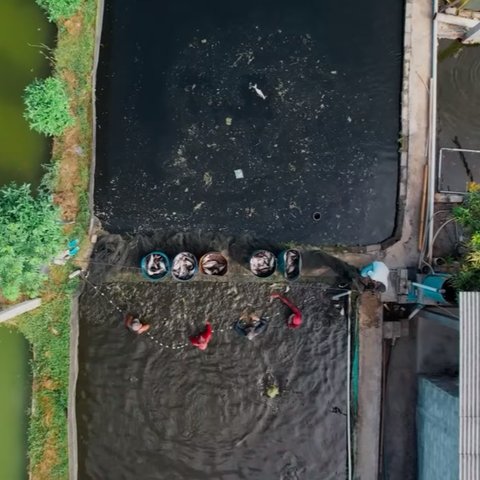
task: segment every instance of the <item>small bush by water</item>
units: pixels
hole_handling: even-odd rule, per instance
[[[78,9],[83,0],[36,0],[36,3],[45,10],[50,21],[55,21],[72,16]]]
[[[46,275],[41,271],[41,267],[50,263],[54,255],[58,254],[64,242],[64,237],[59,220],[58,208],[52,204],[51,197],[48,191],[42,188],[34,198],[29,185],[19,185],[11,184],[0,189],[0,293],[7,299],[13,301],[23,294],[32,297],[37,296]]]
[[[455,278],[455,283],[457,288],[465,291],[480,291],[480,185],[472,183],[462,205],[454,209],[454,215],[458,223],[464,227],[468,236],[467,246],[468,252],[465,257],[460,271]]]
[[[36,80],[25,89],[25,107],[26,105],[25,117],[28,121],[32,129],[49,136],[57,136],[62,134],[66,128],[73,125],[74,120],[69,111],[69,101],[65,85],[63,81],[56,77],[50,77],[43,80]]]

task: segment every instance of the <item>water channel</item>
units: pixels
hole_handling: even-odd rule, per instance
[[[52,25],[47,22],[44,14],[33,0],[1,0],[0,5],[0,105],[0,184],[6,184],[12,181],[38,184],[42,171],[41,165],[48,162],[50,147],[49,143],[43,136],[31,131],[23,117],[23,90],[34,78],[48,75],[50,68],[43,45],[51,45],[54,33]],[[0,327],[0,479],[22,480],[27,478],[26,438],[27,412],[30,404],[31,377],[28,366],[28,361],[30,357],[28,344],[21,334],[4,326]]]

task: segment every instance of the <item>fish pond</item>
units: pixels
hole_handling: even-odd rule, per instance
[[[246,0],[241,2],[180,0],[160,2],[106,0],[97,94],[98,132],[95,201],[97,214],[109,232],[162,230],[189,231],[198,228],[230,234],[246,233],[282,241],[315,244],[372,244],[392,236],[395,226],[398,176],[403,29],[403,1],[379,0],[369,2]]]
[[[87,282],[80,298],[79,373],[77,387],[77,412],[79,455],[79,478],[86,480],[113,478],[120,480],[226,480],[307,480],[321,476],[322,480],[345,479],[347,466],[348,350],[348,311],[345,296],[340,299],[333,298],[352,282],[355,271],[338,260],[316,251],[304,252],[304,276],[288,285],[278,273],[268,280],[258,278],[248,270],[248,253],[259,249],[249,238],[225,238],[219,235],[168,235],[159,233],[152,236],[101,235],[96,245]],[[192,281],[176,281],[171,274],[158,282],[146,281],[139,270],[140,260],[156,246],[171,258],[179,251],[194,252],[196,257],[210,249],[222,252],[228,261],[228,273],[216,278],[198,272]],[[236,321],[247,316],[262,318],[264,331],[250,341],[234,327]],[[302,312],[303,323],[297,328],[288,328],[290,311],[280,300],[270,298],[273,293],[284,295]],[[190,344],[189,337],[202,332],[208,319],[213,329],[211,341],[203,352]],[[138,335],[126,329],[124,322],[128,312],[150,326],[149,332]]]
[[[345,479],[347,464],[347,323],[343,313],[329,295],[314,284],[295,284],[287,295],[303,310],[304,322],[297,330],[287,328],[288,311],[281,303],[270,303],[271,285],[264,283],[199,282],[185,283],[165,281],[161,284],[112,282],[99,285],[102,292],[116,304],[134,313],[152,326],[147,334],[136,335],[125,328],[121,314],[91,287],[87,287],[81,299],[80,314],[80,370],[77,388],[77,415],[79,434],[79,477],[83,480],[111,479],[126,480],[212,480]],[[232,326],[247,308],[270,320],[266,331],[251,341],[233,331]],[[201,351],[188,343],[188,337],[201,331],[208,317],[213,325],[213,335],[206,351]],[[272,386],[278,386],[279,393],[270,394]]]

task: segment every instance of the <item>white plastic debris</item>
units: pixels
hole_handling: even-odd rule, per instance
[[[226,117],[225,120],[225,122],[227,126],[231,126],[232,124],[232,118],[230,117]]]
[[[348,115],[347,120],[350,124],[352,122],[352,118],[349,116]]]
[[[238,179],[243,179],[244,177],[243,170],[241,169],[236,169],[235,171],[234,169],[235,178]]]
[[[336,70],[332,70],[330,73],[333,75],[336,75],[337,73],[337,71]]]
[[[266,100],[267,97],[260,88],[258,88],[257,84],[253,84],[249,83],[249,89],[254,90],[254,91],[257,95],[258,96],[264,100]]]
[[[72,279],[78,276],[83,272],[81,271],[83,270],[80,269],[76,270],[69,274],[68,277],[70,279]]]

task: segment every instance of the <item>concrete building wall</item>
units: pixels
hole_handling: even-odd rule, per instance
[[[450,377],[442,378],[435,378],[419,377],[417,407],[417,437],[418,459],[418,480],[457,480],[459,473],[459,459],[458,455],[459,439],[459,412],[458,381]]]

